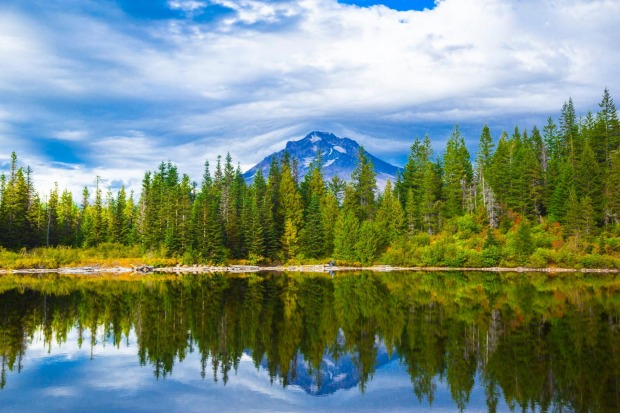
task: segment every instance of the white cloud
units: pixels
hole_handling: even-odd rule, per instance
[[[184,11],[189,13],[197,11],[202,9],[206,7],[206,5],[204,2],[193,0],[172,0],[168,2],[170,8]]]
[[[82,130],[62,130],[57,132],[53,136],[57,139],[67,141],[81,141],[89,137],[88,131]]]

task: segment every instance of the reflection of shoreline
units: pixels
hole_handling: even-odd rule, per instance
[[[242,265],[220,266],[183,265],[179,266],[158,268],[141,266],[137,267],[64,267],[53,269],[41,269],[37,268],[27,269],[16,269],[12,270],[0,269],[0,275],[5,274],[73,274],[77,275],[98,274],[123,274],[134,273],[138,274],[153,273],[174,273],[178,274],[189,273],[245,273],[268,272],[290,272],[323,273],[362,271],[385,272],[405,271],[410,272],[436,272],[453,271],[476,272],[501,272],[564,273],[607,273],[611,274],[620,273],[620,269],[582,269],[549,267],[545,268],[522,267],[397,267],[386,265],[379,265],[367,267],[316,265],[281,266],[248,266]]]

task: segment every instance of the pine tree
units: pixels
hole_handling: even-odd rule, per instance
[[[405,216],[400,203],[393,193],[391,182],[388,179],[376,216],[376,226],[377,248],[380,251],[386,248],[400,236],[403,234],[405,227]]]
[[[260,197],[256,190],[255,186],[248,191],[248,198],[246,202],[247,218],[245,238],[245,243],[247,246],[248,256],[251,258],[263,259],[265,251],[263,222],[261,222]]]
[[[78,237],[77,244],[80,246],[87,246],[87,240],[90,236],[90,232],[92,231],[92,221],[90,211],[90,194],[86,185],[83,189],[79,217],[77,225],[78,229]]]
[[[588,141],[586,141],[577,165],[575,184],[577,196],[581,199],[588,196],[594,212],[592,217],[598,221],[602,219],[604,206],[603,187],[604,189],[603,177],[599,165],[596,160],[594,152],[591,148]]]
[[[319,198],[317,195],[313,194],[306,212],[306,218],[302,234],[302,241],[304,254],[309,257],[314,258],[318,258],[325,255],[325,237]]]
[[[604,212],[605,224],[620,225],[620,150],[615,150],[610,157],[610,169],[606,181],[604,203],[605,201]]]
[[[267,250],[266,252],[268,257],[273,260],[277,259],[278,255],[281,250],[281,242],[284,225],[284,220],[279,196],[280,192],[280,185],[282,178],[279,162],[274,155],[271,159],[267,182],[266,199],[263,205],[265,211],[264,215],[266,220],[267,227],[265,233],[265,242]]]
[[[344,190],[346,182],[341,179],[338,175],[334,175],[328,183],[328,188],[335,197],[339,206],[342,202],[344,197]]]
[[[429,234],[435,233],[441,229],[440,217],[443,206],[439,199],[441,191],[441,165],[438,163],[433,163],[429,161],[426,165],[423,176],[422,184],[419,197],[420,207],[420,214],[422,218],[421,229]]]
[[[334,255],[336,259],[342,260],[348,262],[356,262],[358,258],[356,246],[356,242],[360,236],[360,225],[356,215],[353,209],[344,209],[339,216],[336,225],[334,233]]]
[[[295,257],[299,252],[301,244],[300,234],[303,223],[303,208],[301,196],[296,186],[290,166],[287,162],[282,162],[281,180],[279,190],[279,202],[284,220],[284,231],[281,239],[282,251],[286,260]]]
[[[379,235],[376,226],[377,223],[372,221],[363,221],[359,228],[359,236],[355,243],[355,250],[358,260],[363,264],[372,264],[380,247],[379,242]]]
[[[124,213],[127,227],[126,232],[126,243],[129,245],[134,245],[138,243],[139,239],[137,231],[138,213],[134,200],[134,194],[132,189],[125,205],[125,209]]]
[[[422,143],[419,138],[416,138],[410,149],[407,163],[405,164],[401,182],[398,182],[395,188],[402,203],[404,208],[407,197],[407,193],[411,190],[416,194],[419,190],[424,168],[430,156],[428,152],[429,147]],[[425,139],[429,139],[427,135]]]
[[[581,211],[580,222],[580,229],[585,236],[590,236],[595,232],[596,228],[596,214],[594,206],[593,208],[593,203],[590,197],[587,195],[581,199],[580,206]]]
[[[469,192],[473,175],[469,153],[465,145],[465,142],[457,126],[455,126],[453,133],[447,143],[447,148],[444,155],[443,192],[445,201],[444,214],[446,218],[462,215],[467,210],[470,205]]]
[[[620,123],[617,109],[608,89],[605,88],[601,102],[599,104],[600,110],[597,114],[595,128],[595,137],[592,147],[596,154],[599,163],[604,163],[609,167],[611,163],[611,156],[613,151],[617,150],[620,145]]]
[[[333,254],[334,248],[335,227],[339,214],[339,205],[336,194],[330,189],[326,194],[321,204],[321,210],[324,238],[325,242],[324,247],[324,251],[325,255],[330,256]]]
[[[355,202],[357,205],[356,212],[358,219],[362,222],[366,220],[373,220],[375,212],[375,193],[377,188],[376,183],[376,175],[373,164],[367,157],[364,149],[360,146],[358,150],[356,166],[351,176],[355,198]]]
[[[543,134],[544,144],[547,149],[547,159],[545,173],[543,178],[545,190],[544,197],[547,201],[547,206],[558,183],[560,174],[560,168],[562,161],[558,130],[552,118],[548,118],[547,124],[543,129]]]
[[[84,235],[84,245],[90,247],[96,246],[105,241],[106,233],[102,190],[100,186],[101,178],[97,175],[95,182],[95,199],[93,205],[88,205],[88,200],[86,201],[84,213],[84,217],[82,231]],[[88,191],[85,191],[84,195],[88,195]]]
[[[526,264],[529,258],[533,251],[533,245],[531,235],[531,229],[529,223],[523,220],[518,226],[516,230],[515,239],[515,243],[516,253],[517,259],[520,265]]]
[[[574,191],[573,170],[570,162],[567,158],[560,166],[560,173],[558,181],[549,203],[549,217],[553,220],[563,222],[568,209],[567,201],[571,191]]]
[[[493,149],[495,145],[491,136],[489,127],[485,125],[482,130],[479,143],[476,161],[476,165],[478,182],[476,186],[478,190],[478,196],[486,213],[487,218],[492,228],[496,227],[498,223],[498,207],[496,204],[495,194],[491,186],[491,181],[490,176],[492,172]]]
[[[223,235],[223,229],[219,207],[219,193],[215,185],[215,179],[212,180],[209,169],[209,163],[205,161],[205,169],[202,182],[201,189],[193,205],[193,229],[194,233],[193,240],[193,248],[204,261],[209,262],[218,263],[222,262],[226,257]]]
[[[576,168],[577,156],[580,152],[580,140],[578,134],[578,128],[577,119],[572,98],[570,98],[568,102],[563,105],[560,118],[560,156],[567,156],[573,168]]]
[[[568,235],[579,235],[581,232],[581,227],[582,213],[581,208],[582,206],[578,198],[575,188],[573,187],[569,188],[568,201],[566,207],[566,213],[563,221],[565,228],[565,233]]]
[[[538,129],[534,126],[532,130],[532,135],[529,144],[529,148],[533,152],[529,154],[530,162],[528,167],[531,187],[530,194],[534,215],[540,217],[546,215],[546,204],[545,200],[546,188],[545,177],[548,159],[547,150],[542,137]]]
[[[421,222],[418,221],[418,217],[421,215],[420,210],[420,206],[417,201],[413,189],[409,189],[406,194],[405,201],[405,210],[404,212],[405,216],[405,220],[407,228],[407,232],[409,236],[413,236],[417,231],[421,230],[422,226]],[[422,203],[420,200],[420,204]]]
[[[60,245],[73,246],[79,246],[79,233],[78,229],[79,217],[79,211],[77,207],[74,203],[72,194],[69,190],[64,190],[61,196],[58,208],[58,242]]]
[[[115,200],[110,190],[109,192],[107,208],[108,206],[108,220],[109,224],[108,237],[108,241],[126,245],[128,242],[127,237],[128,227],[127,218],[125,214],[126,202],[127,204],[125,189],[123,185],[117,192],[117,198]]]
[[[50,193],[50,196],[46,206],[46,216],[47,220],[46,225],[46,246],[55,245],[59,244],[59,196],[59,192],[58,185],[59,184],[55,183],[54,187]]]

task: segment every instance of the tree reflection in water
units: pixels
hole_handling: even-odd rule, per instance
[[[8,372],[28,368],[21,362],[35,334],[42,334],[48,346],[66,341],[69,331],[77,329],[79,345],[97,346],[97,339],[119,346],[135,331],[140,364],[152,366],[156,378],[165,378],[189,352],[200,352],[203,377],[226,383],[237,368],[243,354],[250,354],[257,368],[266,368],[271,378],[285,386],[296,383],[312,394],[325,394],[357,385],[362,393],[378,366],[397,357],[406,365],[416,397],[432,403],[438,380],[447,382],[453,401],[461,408],[466,408],[476,377],[485,389],[488,410],[493,412],[502,396],[512,409],[587,411],[620,411],[620,337],[618,333],[620,309],[620,277],[582,274],[562,275],[501,273],[363,273],[335,275],[270,273],[241,275],[217,274],[170,276],[81,277],[77,276],[0,276],[0,324],[1,388],[5,386]],[[90,335],[90,343],[83,344],[84,330],[104,332]]]

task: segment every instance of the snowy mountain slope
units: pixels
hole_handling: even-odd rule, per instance
[[[338,175],[343,180],[350,181],[352,173],[356,165],[359,144],[350,138],[340,138],[331,133],[314,131],[300,140],[287,142],[285,149],[267,156],[243,175],[247,182],[251,182],[257,171],[261,169],[266,179],[271,160],[274,156],[281,158],[286,150],[292,158],[297,158],[299,165],[299,174],[300,178],[305,175],[311,162],[315,159],[317,152],[321,150],[323,165],[322,170],[326,181]],[[374,165],[377,176],[377,183],[380,189],[384,187],[388,179],[395,182],[399,168],[384,161],[367,152],[366,155]]]

